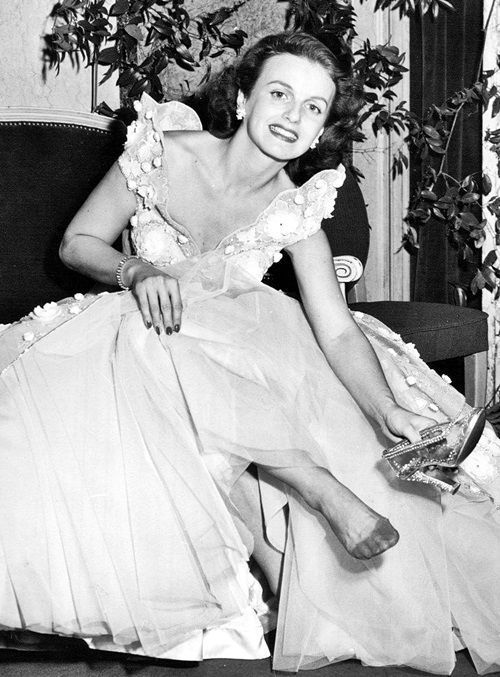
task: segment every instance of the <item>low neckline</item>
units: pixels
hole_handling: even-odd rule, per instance
[[[188,237],[192,244],[196,247],[198,255],[203,255],[208,253],[217,251],[228,239],[243,231],[248,230],[256,226],[259,221],[268,213],[278,200],[287,194],[296,193],[302,189],[314,179],[317,180],[325,173],[338,170],[326,169],[318,172],[304,182],[301,186],[297,186],[293,188],[287,188],[280,191],[273,197],[269,203],[258,215],[255,220],[247,224],[237,228],[223,236],[214,247],[204,250],[202,250],[199,244],[187,227],[172,216],[169,207],[170,189],[167,172],[164,172],[164,179],[166,187],[166,198],[162,205],[163,211],[169,222],[177,228],[184,236]]]

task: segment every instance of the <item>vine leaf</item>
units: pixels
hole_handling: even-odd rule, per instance
[[[140,27],[134,24],[129,24],[124,27],[125,32],[139,42],[143,41],[143,35],[142,31]]]

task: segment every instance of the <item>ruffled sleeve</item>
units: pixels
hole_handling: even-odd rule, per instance
[[[324,218],[328,218],[334,209],[338,188],[343,184],[345,177],[345,167],[341,164],[338,168],[319,172],[298,188],[288,189],[279,194],[260,215],[255,223],[245,228],[239,229],[222,240],[218,246],[226,256],[236,258],[254,278],[261,279],[268,268],[282,257],[281,250],[311,236],[320,229]]]
[[[324,170],[318,173],[297,189],[294,195],[287,196],[288,209],[295,214],[300,215],[297,227],[291,231],[286,242],[286,247],[311,236],[320,230],[323,219],[330,217],[333,212],[337,196],[338,190],[344,182],[346,173],[344,165],[340,165],[335,169]]]
[[[131,123],[128,128],[124,151],[118,160],[119,165],[127,183],[128,189],[134,193],[140,207],[151,208],[164,199],[161,178],[164,161],[164,141],[163,132],[175,130],[202,130],[201,122],[194,110],[178,101],[173,101],[158,105],[149,95],[144,94],[139,102],[135,102],[134,106],[138,115],[137,120]]]

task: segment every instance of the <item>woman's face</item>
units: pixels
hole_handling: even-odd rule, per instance
[[[288,54],[272,56],[265,62],[261,73],[248,97],[244,102],[246,116],[244,120],[249,137],[264,154],[279,161],[288,161],[298,157],[306,152],[322,129],[335,94],[335,85],[326,70],[320,65],[306,58]]]

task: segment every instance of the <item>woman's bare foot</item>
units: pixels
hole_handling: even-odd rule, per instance
[[[328,522],[337,537],[348,552],[357,559],[369,559],[380,554],[396,545],[399,539],[399,534],[388,519],[374,511],[346,487],[335,480],[338,485],[334,496],[330,495],[320,500],[318,508]]]
[[[387,519],[373,510],[337,479],[326,469],[317,467],[301,468],[266,469],[273,475],[293,487],[311,507],[317,510],[325,517],[333,531],[347,551],[354,557],[360,559],[368,559],[380,554],[394,546],[399,541],[399,534]]]

